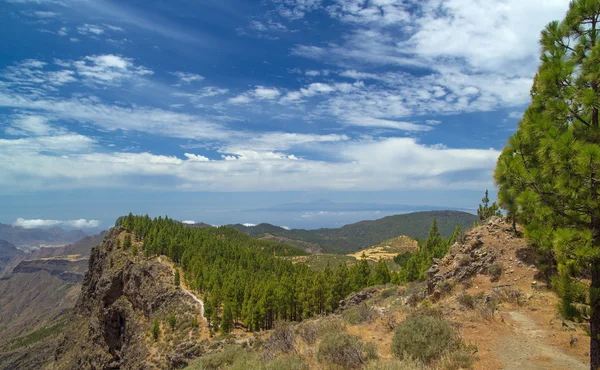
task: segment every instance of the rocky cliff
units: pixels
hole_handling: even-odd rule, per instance
[[[73,322],[56,351],[54,369],[141,369],[164,368],[170,366],[167,354],[183,344],[190,352],[198,351],[192,343],[186,346],[185,341],[196,336],[200,312],[195,301],[187,294],[173,285],[173,269],[166,263],[157,258],[149,259],[135,255],[131,250],[119,249],[117,240],[123,239],[124,229],[114,228],[100,245],[92,250],[89,262],[89,269],[84,278],[80,296],[76,306]],[[160,332],[166,334],[153,337],[150,329],[156,319],[160,324]]]

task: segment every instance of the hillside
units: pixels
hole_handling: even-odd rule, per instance
[[[0,239],[4,240],[25,251],[35,250],[43,246],[55,246],[73,243],[87,236],[82,230],[65,230],[59,227],[54,227],[46,229],[40,228],[26,228],[4,224],[0,224]]]
[[[4,240],[0,240],[0,277],[1,277],[4,269],[10,264],[12,260],[17,259],[25,255],[25,252],[18,249],[12,244]]]
[[[0,368],[43,368],[50,365],[53,369],[122,368],[219,369],[319,369],[326,368],[439,370],[465,368],[492,370],[509,369],[586,369],[589,340],[582,325],[560,319],[555,308],[558,302],[556,295],[537,279],[539,273],[524,239],[512,234],[509,225],[496,218],[467,232],[461,243],[455,244],[447,256],[431,267],[427,281],[398,286],[392,284],[369,287],[338,302],[336,311],[291,323],[274,325],[274,329],[248,332],[241,319],[229,334],[216,333],[204,318],[204,303],[191,293],[198,281],[183,275],[180,289],[175,286],[173,276],[177,264],[166,256],[144,257],[122,247],[128,234],[123,228],[116,227],[93,252],[74,314],[39,326],[0,346]],[[243,247],[231,249],[226,244],[246,239],[229,228],[212,228],[199,232],[207,248],[198,248],[196,254],[206,256],[222,253],[230,256],[230,261],[218,259],[201,268],[202,260],[191,260],[187,262],[212,278],[220,276],[209,273],[213,263],[226,270],[226,263],[240,263],[238,271],[242,275],[248,258],[237,259],[236,253],[247,256],[259,266],[276,272],[285,266],[271,256],[277,249],[261,247],[261,241],[252,245],[265,253]],[[408,321],[427,318],[454,331],[452,339],[430,338],[414,349],[404,349],[412,356],[419,356],[419,348],[427,345],[442,349],[451,341],[458,343],[443,355],[435,354],[425,364],[399,359],[394,345],[394,332],[402,328],[404,335],[430,335],[403,325]],[[243,313],[261,315],[258,307],[273,307],[281,292],[274,290],[241,306]],[[405,237],[388,240],[371,248],[389,251],[413,247],[414,242]],[[311,284],[298,284],[309,293],[325,275],[318,274]],[[29,284],[39,284],[40,279],[17,272]],[[61,306],[57,303],[48,311],[53,315]],[[232,285],[220,291],[230,292],[239,285]],[[45,278],[56,283],[56,277],[49,273]],[[134,241],[132,247],[143,248],[143,243]],[[499,272],[491,273],[493,265],[499,265]],[[153,333],[154,322],[158,322],[156,338]],[[266,265],[258,264],[260,259],[271,262]],[[349,346],[352,356],[340,345]],[[12,305],[16,311],[18,303],[0,302]],[[289,256],[290,250],[278,250]],[[57,285],[48,289],[65,289]],[[289,257],[300,260],[307,256]],[[256,273],[265,274],[261,267]],[[336,255],[310,255],[321,257]]]
[[[404,235],[414,239],[425,238],[433,219],[437,220],[441,236],[450,237],[458,224],[464,229],[471,227],[478,218],[473,214],[457,211],[426,211],[390,216],[371,221],[363,221],[338,228],[326,228],[314,230],[295,229],[289,230],[268,224],[261,224],[254,226],[245,226],[240,224],[232,225],[236,229],[254,237],[265,238],[282,237],[288,243],[304,249],[303,245],[317,246],[325,252],[332,253],[349,254],[375,245],[383,241]]]

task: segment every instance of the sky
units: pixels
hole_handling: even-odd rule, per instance
[[[340,226],[347,223],[415,210],[456,209],[474,212],[486,188],[495,193],[492,175],[496,160],[529,103],[529,92],[539,59],[538,34],[548,22],[564,17],[568,0],[202,0],[139,1],[125,0],[0,0],[0,145],[0,222],[24,226],[59,226],[93,229],[110,227],[116,217],[131,212],[213,224],[269,222],[280,226],[311,228]]]

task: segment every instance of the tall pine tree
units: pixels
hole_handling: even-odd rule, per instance
[[[574,285],[567,282],[573,275],[591,277],[588,301],[592,310],[589,318],[591,338],[590,360],[592,370],[600,369],[600,128],[599,119],[600,97],[600,45],[599,40],[600,0],[574,0],[571,4],[564,20],[551,22],[541,33],[541,63],[531,91],[532,102],[519,125],[518,131],[510,138],[498,161],[495,178],[500,188],[499,194],[502,205],[511,205],[511,211],[525,227],[526,234],[539,248],[551,251],[559,266],[561,287],[569,289]],[[563,293],[562,312],[566,313],[573,308],[564,299],[572,300],[572,292]]]

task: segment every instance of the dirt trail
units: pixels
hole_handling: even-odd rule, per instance
[[[184,292],[186,293],[194,299],[200,306],[200,312],[202,317],[205,322],[206,320],[206,319],[204,315],[204,305],[203,301],[198,298],[192,293],[186,289],[182,286],[180,286],[180,289]]]
[[[207,320],[204,314],[205,310],[204,306],[204,302],[195,295],[185,288],[185,283],[183,277],[180,282],[180,286],[179,287],[182,291],[188,295],[196,302],[200,305],[200,312],[202,319],[206,322],[208,321]],[[159,256],[157,260],[161,263],[166,264],[172,269],[173,276],[175,276],[175,269],[174,264],[170,261],[166,261],[161,257],[163,256]]]
[[[558,348],[547,344],[545,340],[549,334],[536,323],[522,312],[514,311],[508,312],[510,322],[515,324],[513,333],[504,336],[499,339],[495,352],[499,360],[504,363],[503,369],[508,370],[557,370],[561,369],[580,370],[585,370],[589,369],[589,365],[582,361],[565,353]]]

